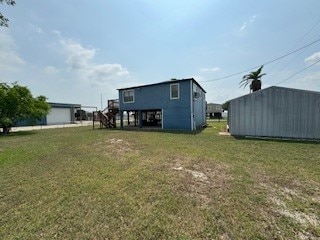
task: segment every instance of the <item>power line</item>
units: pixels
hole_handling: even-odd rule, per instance
[[[312,64],[295,73],[289,77],[274,85],[276,86],[288,80],[302,72],[306,70],[320,62],[320,58]]]
[[[310,33],[316,26],[320,24],[320,18],[303,36],[288,50],[290,51],[296,47],[309,33],[310,35]],[[274,76],[282,70],[291,63],[299,56],[304,52],[307,50],[305,48],[305,50],[301,52],[297,55],[293,57],[290,61],[277,71],[276,73],[272,74],[272,76]],[[269,71],[272,71],[272,67],[273,68],[278,65],[281,61],[278,62],[269,69]]]
[[[290,50],[298,45],[311,31],[319,24],[320,24],[320,19],[305,33],[297,42]]]
[[[261,66],[261,65],[265,65],[263,66],[270,64],[286,57],[295,53],[312,45],[320,41],[320,38],[318,38],[318,39],[302,47],[288,53],[279,57],[269,61],[261,64],[252,68],[239,72],[233,74],[227,75],[223,77],[217,78],[211,80],[207,80],[199,81],[200,82],[210,82],[217,81],[229,78],[237,75],[242,74],[255,69]]]

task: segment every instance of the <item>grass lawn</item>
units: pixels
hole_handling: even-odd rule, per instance
[[[0,136],[0,239],[225,239],[320,239],[320,144],[303,142],[238,139],[228,136],[218,136],[218,132],[225,127],[225,123],[212,122],[208,128],[198,134],[139,131],[107,130],[93,130],[89,127],[67,128],[14,133],[6,137]]]

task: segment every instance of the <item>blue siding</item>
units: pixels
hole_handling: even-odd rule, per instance
[[[42,117],[41,119],[29,119],[19,120],[14,123],[15,128],[16,127],[25,126],[31,126],[46,125],[46,117]]]
[[[205,121],[205,98],[193,105],[192,107],[191,104],[196,101],[192,101],[192,84],[194,80],[185,81],[181,80],[182,81],[174,81],[161,84],[156,84],[130,88],[124,89],[119,89],[120,111],[156,110],[157,109],[162,110],[163,120],[162,118],[163,125],[163,129],[171,129],[192,130],[193,125],[197,126],[203,125]],[[134,89],[134,103],[123,103],[123,91]],[[179,99],[170,99],[170,84],[175,84],[179,82]],[[194,115],[194,119],[192,121],[192,114]],[[204,91],[202,96],[204,97]],[[192,108],[194,112],[192,112]]]
[[[194,123],[194,128],[197,129],[201,129],[204,124],[205,126],[206,122],[206,108],[205,93],[195,84],[193,84],[193,94],[196,93],[197,93],[197,97],[194,97],[193,100],[193,105]]]

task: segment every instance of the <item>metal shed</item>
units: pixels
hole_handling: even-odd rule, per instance
[[[312,139],[320,139],[320,92],[309,91],[303,90],[278,87],[273,86],[229,101],[228,117],[229,131],[231,135],[240,136],[268,137],[283,138]]]

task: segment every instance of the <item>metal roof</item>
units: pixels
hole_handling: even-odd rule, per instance
[[[48,102],[48,104],[52,107],[68,108],[72,108],[70,107],[77,108],[81,108],[81,104],[77,104],[63,103],[58,103]]]
[[[255,92],[240,96],[241,97],[234,98],[230,100],[228,100],[228,102],[231,101],[241,98],[245,97],[249,95],[257,94],[262,91],[266,91],[270,89],[277,89],[288,90],[296,92],[303,92],[307,93],[320,94],[320,92],[307,90],[300,89],[290,88],[275,86],[273,86],[263,89],[259,90],[261,91],[255,91]]]

